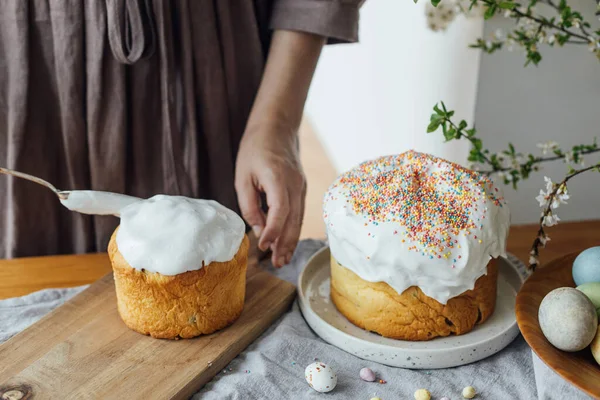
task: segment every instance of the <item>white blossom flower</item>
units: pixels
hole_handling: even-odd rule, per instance
[[[552,35],[547,36],[546,42],[551,45],[555,42],[556,38],[554,34],[550,34]]]
[[[539,203],[540,207],[544,208],[547,206],[548,202],[548,197],[547,193],[540,189],[540,193],[536,198],[536,199]]]
[[[455,19],[458,14],[463,14],[467,18],[483,17],[485,11],[483,7],[478,3],[471,5],[471,0],[443,0],[435,7],[429,3],[426,4],[426,8],[427,24],[429,28],[435,31],[442,31],[447,29],[451,22]]]
[[[544,216],[542,224],[544,226],[550,227],[556,225],[557,225],[560,220],[560,219],[557,215],[551,214],[549,214]]]
[[[529,264],[531,265],[540,263],[539,262],[539,260],[535,250],[533,249],[532,249],[529,254],[530,255],[529,260]]]
[[[551,240],[549,236],[545,234],[541,234],[543,235],[538,236],[538,238],[540,242],[541,245],[545,247],[546,243]]]
[[[507,50],[510,52],[512,52],[513,51],[515,46],[515,42],[512,38],[508,38],[506,42],[507,46]]]
[[[554,187],[554,183],[552,182],[551,178],[545,176],[544,179],[546,186],[546,194],[549,195],[552,191]]]
[[[510,18],[512,14],[512,10],[505,10],[503,16],[506,18]]]
[[[499,29],[496,29],[492,36],[494,39],[499,40],[503,40],[505,37],[504,33],[502,29],[498,28]]]
[[[529,260],[529,265],[535,265],[539,264],[539,260],[536,256],[530,255]]]
[[[574,155],[572,151],[565,153],[564,158],[565,163],[570,164],[573,162]]]
[[[511,158],[511,167],[514,169],[520,169],[521,167],[522,158],[518,156],[516,156]]]
[[[595,52],[599,47],[600,49],[600,40],[599,42],[596,38],[590,37],[589,40],[588,48],[590,52]]]
[[[549,142],[542,143],[538,143],[536,146],[542,150],[542,154],[544,155],[548,153],[549,151],[553,150],[558,147],[558,143],[554,141],[547,141]]]
[[[455,19],[456,15],[456,1],[441,1],[436,8],[430,3],[426,3],[426,13],[427,21],[429,28],[435,31],[445,30],[451,22]]]
[[[575,28],[579,29],[581,26],[580,22],[582,22],[579,19],[575,18],[574,20],[573,18],[572,24]]]
[[[567,204],[567,200],[571,197],[568,194],[564,193],[557,193],[554,197],[552,203],[552,208],[554,209],[558,208],[560,204]]]

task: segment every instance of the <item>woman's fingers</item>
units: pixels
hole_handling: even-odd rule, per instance
[[[260,206],[260,194],[259,192],[253,183],[251,175],[248,174],[237,179],[235,184],[240,208],[243,217],[252,228],[257,238],[260,238],[265,226],[265,218]]]
[[[284,230],[286,221],[290,210],[290,201],[287,187],[284,181],[280,178],[278,174],[268,173],[264,173],[259,178],[259,182],[265,192],[267,200],[268,208],[266,224],[258,243],[259,248],[264,251],[270,247],[281,235]]]
[[[273,264],[278,267],[282,266],[290,262],[293,253],[296,247],[300,234],[304,212],[304,198],[305,188],[304,177],[298,182],[293,182],[289,189],[290,207],[290,211],[285,225],[285,229],[282,234],[278,239],[273,254]]]

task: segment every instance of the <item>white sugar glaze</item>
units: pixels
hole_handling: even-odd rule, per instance
[[[241,244],[245,233],[244,221],[233,211],[212,200],[193,199],[181,196],[157,195],[149,199],[144,199],[107,192],[89,191],[71,191],[68,198],[60,201],[64,206],[71,210],[86,214],[121,216],[121,221],[116,239],[119,250],[129,265],[136,269],[160,273],[164,275],[175,275],[189,271],[197,270],[213,262],[225,262],[233,259]]]
[[[385,282],[400,293],[412,286],[418,286],[428,296],[444,304],[451,298],[473,288],[476,280],[487,272],[487,264],[492,257],[504,256],[510,220],[509,210],[499,189],[487,178],[444,160],[416,152],[408,152],[400,155],[384,157],[364,163],[342,175],[332,185],[324,198],[324,214],[331,253],[338,262],[365,280],[372,282]]]

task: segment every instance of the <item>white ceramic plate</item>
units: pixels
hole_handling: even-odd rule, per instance
[[[391,366],[414,369],[430,369],[454,367],[478,361],[494,354],[501,350],[514,340],[519,332],[515,315],[515,304],[516,294],[523,283],[523,279],[516,264],[506,259],[499,259],[498,297],[495,311],[490,318],[467,334],[434,339],[426,342],[416,342],[388,339],[355,326],[339,313],[330,299],[330,253],[327,247],[314,254],[299,277],[298,287],[300,308],[307,322],[320,337],[329,343],[363,359]]]

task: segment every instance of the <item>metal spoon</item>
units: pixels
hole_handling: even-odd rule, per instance
[[[24,173],[0,167],[0,173],[28,180],[36,183],[46,187],[54,192],[59,198],[63,200],[67,199],[69,195],[69,191],[62,191],[58,190],[55,186],[48,182],[40,178]]]
[[[20,172],[0,167],[0,173],[6,174],[31,181],[46,187],[54,192],[58,197],[63,205],[70,210],[85,214],[98,215],[109,215],[120,216],[120,210],[131,204],[143,200],[139,198],[122,194],[100,191],[79,190],[69,191],[63,191],[58,189],[50,183],[40,178]]]

